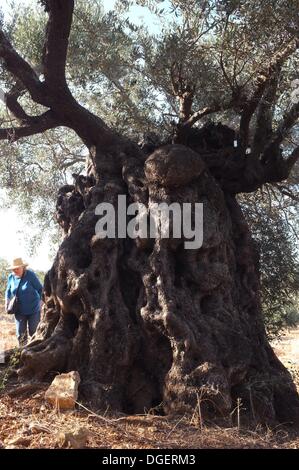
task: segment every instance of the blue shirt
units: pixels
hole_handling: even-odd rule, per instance
[[[22,279],[20,287],[18,291],[18,314],[25,315],[29,315],[38,313],[40,309],[40,303],[42,292],[42,285],[34,272],[30,270],[26,269]],[[20,278],[15,275],[16,274],[11,273],[8,278],[6,291],[5,292],[5,297],[6,303],[15,295],[20,282]]]

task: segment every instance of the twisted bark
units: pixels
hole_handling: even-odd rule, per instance
[[[121,171],[112,171],[103,178],[85,177],[79,189],[76,185],[64,188],[59,199],[59,219],[67,233],[45,282],[45,303],[43,318],[34,342],[23,351],[20,377],[44,379],[53,371],[78,370],[82,378],[81,395],[95,407],[139,413],[161,404],[164,412],[193,411],[200,400],[203,413],[208,416],[228,416],[240,398],[250,416],[264,422],[293,421],[298,410],[299,400],[289,373],[275,356],[266,338],[263,324],[259,294],[258,257],[249,230],[234,196],[223,192],[198,154],[184,146],[174,145],[160,148],[147,158],[128,158],[123,161]],[[111,202],[116,208],[117,196],[127,194],[129,202],[145,202],[148,208],[155,203],[202,202],[204,210],[204,240],[201,249],[184,249],[184,238],[100,239],[95,235],[95,208],[101,202]]]

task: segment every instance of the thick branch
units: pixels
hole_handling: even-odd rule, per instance
[[[49,107],[49,101],[46,94],[45,86],[39,79],[36,73],[33,69],[16,51],[4,34],[0,29],[0,56],[3,60],[5,68],[20,82],[21,82],[29,92],[34,101],[47,107]]]
[[[35,124],[40,117],[41,116],[32,116],[28,115],[22,106],[18,101],[19,97],[26,91],[20,83],[16,83],[10,92],[4,95],[4,102],[8,109],[19,122],[22,125],[28,125]]]
[[[279,73],[271,79],[259,105],[257,113],[255,132],[253,142],[253,154],[259,156],[264,148],[267,141],[271,136],[273,131],[272,124],[273,120],[274,108],[274,104],[276,97],[277,89],[279,81]]]
[[[192,107],[194,95],[194,87],[188,86],[186,86],[186,88],[179,96],[179,114],[180,122],[184,124],[190,117],[192,111]]]
[[[297,121],[299,116],[299,102],[292,106],[288,113],[285,114],[284,117],[277,130],[273,135],[271,139],[268,143],[264,151],[262,158],[262,162],[265,163],[270,160],[275,158],[280,145],[287,136],[291,129]],[[292,163],[292,159],[296,157],[296,148],[292,155],[289,159]]]
[[[50,129],[63,125],[63,123],[58,121],[50,110],[45,113],[36,119],[35,117],[35,121],[30,125],[22,127],[16,127],[6,128],[0,129],[0,140],[9,140],[10,142],[14,142],[22,138],[45,132]]]
[[[20,104],[15,96],[9,93],[5,95],[5,99],[4,100],[6,105],[9,110],[21,124],[26,124],[30,121],[31,117],[28,115]]]
[[[175,75],[176,75],[176,71],[175,70],[177,66],[176,62],[173,62],[171,66],[171,68],[170,72],[171,78],[172,90],[174,95],[177,96],[179,95],[179,87],[177,79]]]
[[[47,26],[46,38],[43,56],[44,74],[47,85],[53,89],[62,89],[67,87],[66,83],[65,72],[69,35],[71,30],[72,18],[74,7],[74,0],[47,0],[47,8],[49,12],[49,18]]]
[[[61,125],[57,118],[54,118],[54,112],[48,111],[39,116],[29,116],[18,101],[18,99],[25,90],[20,83],[16,83],[10,92],[4,95],[4,102],[9,110],[22,126],[15,128],[14,127],[3,129],[0,128],[0,139],[9,139],[10,141],[14,141],[22,137],[30,136],[31,135],[42,132],[47,129]]]
[[[37,118],[28,116],[15,97],[8,97],[8,105],[15,116],[26,126],[17,128],[8,128],[0,130],[0,139],[16,140],[20,138],[43,132],[51,128],[62,125],[66,126],[74,130],[87,146],[99,146],[112,147],[125,140],[109,128],[104,121],[80,105],[72,95],[66,84],[65,69],[69,35],[71,27],[74,4],[74,0],[45,0],[44,3],[49,14],[43,61],[44,67],[45,82],[41,82],[32,67],[18,54],[4,34],[0,30],[0,56],[3,60],[5,68],[27,89],[35,102],[43,105],[51,110]],[[134,146],[135,151],[138,146]],[[130,143],[130,152],[132,147]]]
[[[230,102],[226,104],[217,104],[207,107],[206,107],[201,110],[196,112],[190,116],[188,120],[187,120],[182,124],[186,127],[191,127],[198,121],[207,115],[217,112],[222,111],[229,109],[232,105],[232,102]]]
[[[299,40],[292,39],[286,47],[281,51],[276,53],[270,62],[269,66],[259,72],[256,82],[256,88],[252,96],[246,104],[241,116],[240,127],[240,141],[241,147],[244,151],[248,145],[249,137],[249,130],[251,119],[259,104],[267,85],[268,85],[273,78],[273,76],[277,74],[285,60],[294,52],[295,52],[299,45]]]

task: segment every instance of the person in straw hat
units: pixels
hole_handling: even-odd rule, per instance
[[[12,271],[8,277],[5,295],[5,307],[7,311],[9,302],[13,296],[17,295],[18,300],[17,305],[17,311],[15,314],[16,332],[20,347],[26,345],[28,336],[28,330],[31,337],[36,331],[40,318],[40,310],[42,290],[42,285],[35,273],[31,270],[27,269],[28,264],[23,262],[22,258],[16,258],[8,269]]]

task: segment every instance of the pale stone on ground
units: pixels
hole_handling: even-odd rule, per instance
[[[60,409],[73,409],[78,398],[78,386],[80,382],[80,375],[76,370],[71,372],[67,373],[56,376],[52,383],[46,392],[45,397],[46,401]]]

